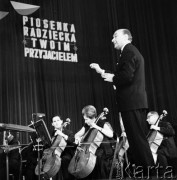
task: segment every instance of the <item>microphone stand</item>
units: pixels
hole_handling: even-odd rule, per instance
[[[41,166],[40,161],[40,150],[43,150],[41,149],[40,148],[40,143],[39,145],[40,141],[40,138],[39,138],[36,140],[37,144],[38,145],[34,145],[34,147],[37,146],[37,151],[38,159],[37,157],[38,167],[38,180],[40,180],[41,167],[39,166]],[[36,129],[34,123],[35,125],[34,120],[34,115],[38,116],[36,117],[41,117],[45,115],[41,113],[33,113],[32,115],[32,119],[31,123],[33,124],[34,129]],[[41,145],[42,147],[44,146],[42,145]],[[37,131],[36,132],[37,134]],[[37,135],[38,137],[38,134]]]
[[[7,151],[6,156],[6,179],[9,180],[9,156]]]
[[[40,166],[40,149],[41,151],[39,143],[40,142],[38,138],[37,142],[37,146],[38,158],[38,172],[39,172],[38,176],[38,180],[40,180],[40,171],[41,173]]]
[[[38,159],[37,157],[38,167],[38,180],[40,180],[40,152],[39,141],[40,143],[39,139],[35,141],[37,141],[37,151]],[[34,120],[34,114],[35,116],[34,112],[32,115],[32,119],[31,123],[33,124],[34,129],[36,129],[34,123],[35,125]],[[35,144],[34,147],[36,146]]]

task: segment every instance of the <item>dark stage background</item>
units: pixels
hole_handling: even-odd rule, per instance
[[[149,110],[155,110],[161,113],[164,109],[168,111],[168,119],[176,129],[177,125],[177,58],[177,2],[174,0],[92,0],[19,0],[18,2],[36,5],[41,7],[29,17],[65,22],[74,24],[76,32],[78,63],[28,58],[24,57],[23,31],[22,16],[14,10],[9,0],[0,0],[0,10],[10,12],[7,16],[0,21],[0,123],[8,123],[22,125],[30,125],[32,118],[32,113],[45,113],[45,121],[50,132],[52,129],[50,122],[53,115],[60,114],[64,119],[71,118],[71,124],[68,128],[73,130],[74,133],[80,129],[83,123],[81,111],[84,106],[90,104],[94,105],[100,114],[105,106],[109,109],[108,119],[116,132],[119,132],[118,127],[118,122],[117,109],[115,105],[115,95],[111,84],[104,82],[98,74],[89,68],[89,64],[93,62],[98,63],[104,69],[114,69],[118,53],[115,50],[111,41],[114,31],[119,28],[128,28],[132,32],[133,38],[133,42],[142,53],[145,59],[146,77],[146,81],[149,104]],[[24,135],[20,136],[22,144],[29,141],[28,136]]]

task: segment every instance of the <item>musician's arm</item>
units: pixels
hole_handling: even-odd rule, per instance
[[[97,129],[106,136],[110,138],[114,137],[113,136],[113,131],[109,124],[107,123],[104,124],[103,128],[102,128],[96,124],[94,122],[91,126],[96,129]]]
[[[66,129],[63,131],[62,132],[69,137],[67,139],[66,141],[70,143],[74,143],[75,141],[74,135],[73,132],[67,129]]]
[[[75,135],[75,143],[78,144],[85,133],[85,127],[82,127]]]
[[[161,125],[159,132],[161,132],[163,135],[168,136],[174,136],[175,134],[175,132],[171,124],[172,123],[167,122],[166,121],[162,127]]]
[[[169,122],[163,122],[163,124],[162,122],[160,126],[152,125],[151,125],[150,129],[153,129],[158,131],[164,135],[167,136],[174,136],[175,134],[175,132],[172,126]]]
[[[62,131],[58,130],[57,130],[55,134],[55,136],[58,135],[62,136],[65,140],[68,140],[68,135],[64,134]]]
[[[155,130],[160,131],[160,127],[156,125],[152,125],[151,124],[150,129],[154,129]]]

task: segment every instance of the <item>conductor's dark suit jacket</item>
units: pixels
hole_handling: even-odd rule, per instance
[[[145,80],[144,63],[144,59],[143,57],[136,47],[130,43],[124,47],[120,57],[119,62],[116,66],[116,71],[114,72],[115,76],[113,78],[113,82],[116,87],[116,90],[117,104],[120,112],[138,109],[146,108],[148,107],[146,90],[145,89]]]

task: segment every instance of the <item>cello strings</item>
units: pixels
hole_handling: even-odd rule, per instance
[[[108,144],[117,143],[117,141],[105,142],[107,141],[94,141],[95,144],[96,143],[102,142],[100,143]],[[73,145],[68,145],[66,146],[57,146],[55,147],[55,146],[51,148],[61,147],[77,147]],[[93,143],[93,142],[86,142],[84,143],[85,142],[81,143],[77,146],[85,144],[87,145],[88,143],[88,145]],[[39,145],[35,145],[36,147]],[[44,146],[43,144],[42,146]],[[77,145],[77,144],[76,143],[76,145]],[[40,144],[40,146],[41,146],[41,145]]]

